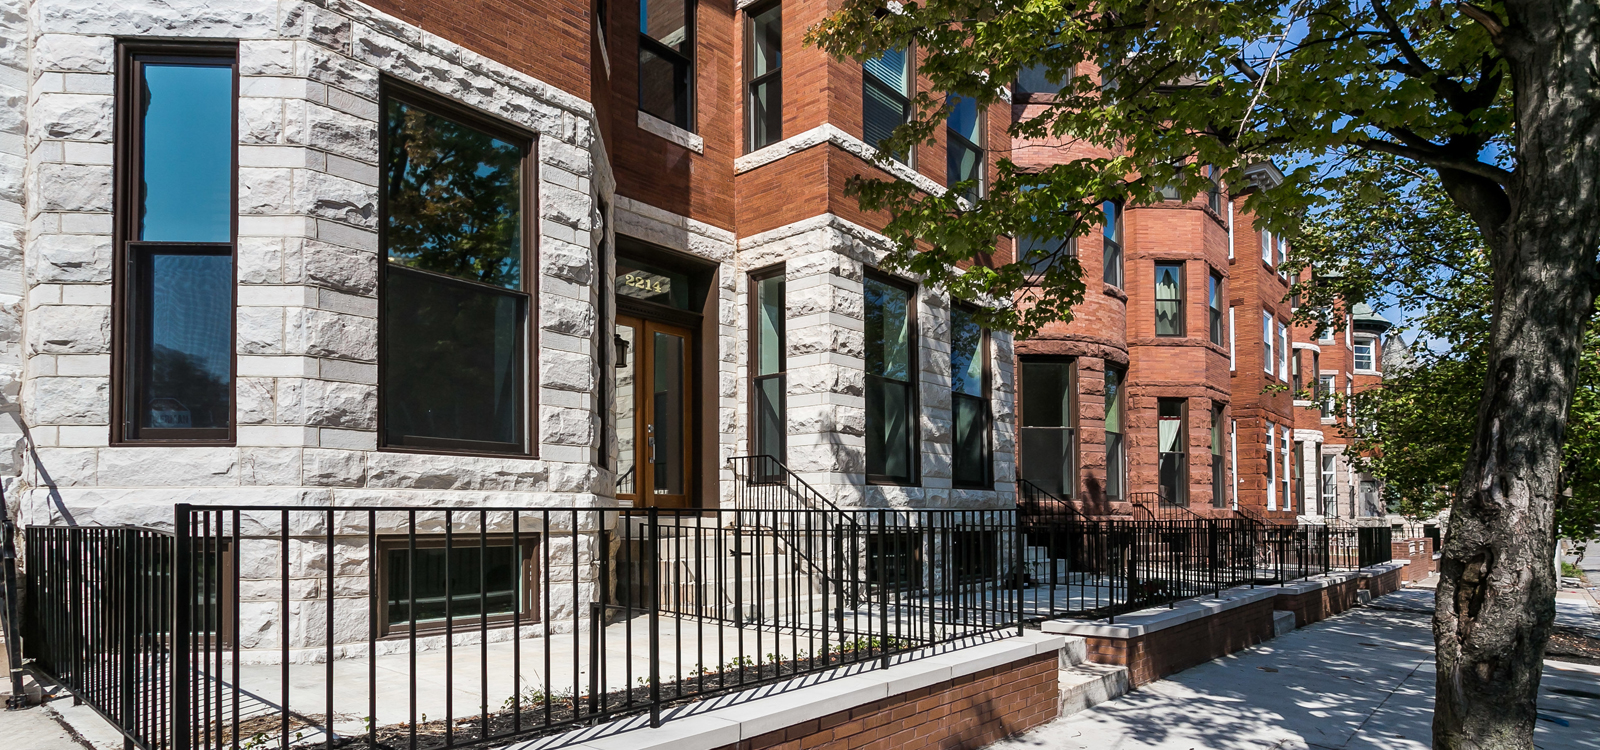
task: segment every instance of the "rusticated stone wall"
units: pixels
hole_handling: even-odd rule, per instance
[[[25,522],[167,525],[173,502],[294,504],[365,503],[542,505],[591,503],[611,490],[598,439],[596,198],[611,191],[609,170],[598,150],[590,104],[558,87],[359,3],[174,0],[157,4],[35,0],[27,36],[34,47],[27,73],[0,71],[0,86],[27,86],[27,216],[17,208],[18,190],[4,187],[19,169],[8,149],[23,146],[16,123],[0,125],[0,210],[0,318],[9,295],[23,294],[26,307],[25,373],[20,399],[33,450],[22,473]],[[539,406],[532,423],[538,459],[405,454],[377,452],[378,84],[382,75],[409,82],[511,123],[536,136],[539,165]],[[118,37],[222,39],[239,43],[237,445],[228,447],[110,446],[113,114],[115,43]],[[25,221],[26,288],[4,281],[17,245],[15,234]],[[16,392],[6,379],[5,321],[0,319],[0,395]],[[22,24],[20,5],[0,23]],[[24,59],[7,48],[0,66]]]

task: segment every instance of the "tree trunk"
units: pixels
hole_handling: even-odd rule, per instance
[[[1473,444],[1453,506],[1442,554],[1434,620],[1437,668],[1433,746],[1440,749],[1531,748],[1543,655],[1554,617],[1554,509],[1558,498],[1561,450],[1585,325],[1593,309],[1600,228],[1600,113],[1594,92],[1600,91],[1600,14],[1591,0],[1508,0],[1502,50],[1510,64],[1517,124],[1515,177],[1508,190],[1509,205],[1473,204],[1471,186],[1443,174],[1452,194],[1482,225],[1493,254],[1495,291],[1487,377]]]

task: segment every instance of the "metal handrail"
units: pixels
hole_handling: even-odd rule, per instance
[[[1164,492],[1159,491],[1153,492],[1145,492],[1131,493],[1129,499],[1135,510],[1135,518],[1141,510],[1148,520],[1206,520],[1185,506],[1168,503]]]

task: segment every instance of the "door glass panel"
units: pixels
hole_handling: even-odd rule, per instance
[[[684,381],[685,341],[679,336],[655,331],[653,339],[652,379],[653,383],[652,422],[647,428],[652,467],[654,493],[658,495],[682,495],[685,491],[684,431],[685,385]]]
[[[637,473],[636,460],[636,433],[637,429],[635,404],[636,366],[639,354],[636,328],[631,326],[618,324],[615,329],[616,384],[613,409],[618,447],[616,494],[634,494],[636,490]]]

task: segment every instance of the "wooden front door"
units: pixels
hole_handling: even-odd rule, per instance
[[[690,508],[693,449],[691,417],[695,408],[691,376],[694,336],[689,328],[621,315],[616,318],[616,339],[620,342],[617,366],[617,386],[614,412],[619,448],[617,497],[631,501],[635,507]]]

